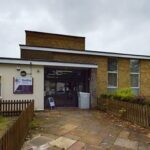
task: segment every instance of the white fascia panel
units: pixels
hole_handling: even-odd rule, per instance
[[[36,61],[20,60],[6,59],[0,59],[0,63],[7,64],[20,64],[31,65],[29,64],[35,65],[50,66],[66,67],[70,67],[81,68],[98,68],[98,65],[94,64],[86,64],[72,63],[55,62],[48,62]]]
[[[40,62],[40,64],[42,64],[44,66],[53,66],[68,67],[74,67],[77,68],[75,67],[80,68],[98,68],[98,65],[86,64],[82,64],[72,63],[68,63],[54,62]],[[32,64],[35,65],[39,65],[39,62],[33,61]]]
[[[20,45],[20,48],[23,49],[28,50],[43,51],[54,52],[63,53],[76,54],[89,55],[100,56],[115,57],[127,58],[138,59],[148,59],[149,61],[150,57],[150,56],[145,56],[125,54],[119,54],[111,53],[107,52],[109,53],[99,52],[94,52],[96,51],[92,52],[92,51],[90,52],[85,50],[85,51],[70,50],[62,49],[47,48],[41,47],[35,47],[23,45]]]

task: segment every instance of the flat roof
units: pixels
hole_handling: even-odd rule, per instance
[[[0,64],[10,64],[25,65],[30,65],[45,66],[51,66],[60,67],[64,67],[79,68],[98,68],[98,65],[96,64],[91,64],[81,63],[65,62],[50,61],[38,60],[29,60],[25,59],[13,58],[8,58],[0,57]]]
[[[149,61],[150,57],[150,56],[144,55],[128,54],[120,53],[106,52],[100,51],[84,50],[85,51],[81,50],[82,51],[72,49],[68,49],[54,48],[45,47],[35,46],[24,45],[20,45],[20,49],[26,50],[41,51],[53,52],[60,53],[66,53],[71,54],[84,55],[99,56],[114,57],[126,58],[137,59],[148,59]]]

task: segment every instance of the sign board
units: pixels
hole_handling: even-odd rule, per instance
[[[13,94],[32,94],[33,92],[33,78],[31,77],[15,77],[14,80],[13,84],[14,88],[13,92],[15,93]]]
[[[51,107],[55,107],[54,97],[53,99],[53,97],[49,97],[48,99],[50,107],[53,108]]]

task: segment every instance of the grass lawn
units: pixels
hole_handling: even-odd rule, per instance
[[[4,134],[7,129],[11,126],[16,119],[16,117],[6,117],[0,116],[0,137]]]

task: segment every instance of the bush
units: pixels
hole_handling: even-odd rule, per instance
[[[106,98],[116,100],[124,101],[134,103],[143,105],[147,105],[150,106],[150,98],[146,98],[145,96],[141,95],[136,96],[133,92],[131,88],[126,88],[122,89],[118,89],[115,93],[105,93],[101,94],[100,98],[101,97],[102,98]]]
[[[144,105],[146,103],[146,99],[145,96],[141,95],[137,96],[136,96],[134,100],[135,103],[142,104]]]
[[[114,93],[113,99],[115,99],[125,101],[133,101],[135,96],[132,90],[133,89],[127,88],[123,88],[125,89],[120,89],[115,92],[117,93]]]
[[[150,99],[148,97],[146,100],[145,98],[144,104],[150,106]]]
[[[114,93],[105,93],[101,94],[101,98],[107,98],[116,100],[129,101],[133,101],[135,96],[132,91],[132,89],[128,88],[124,88],[126,89],[120,89],[118,90]]]
[[[109,98],[109,99],[113,98],[113,94],[109,93],[103,93],[103,95],[102,93],[100,97],[103,98]]]

